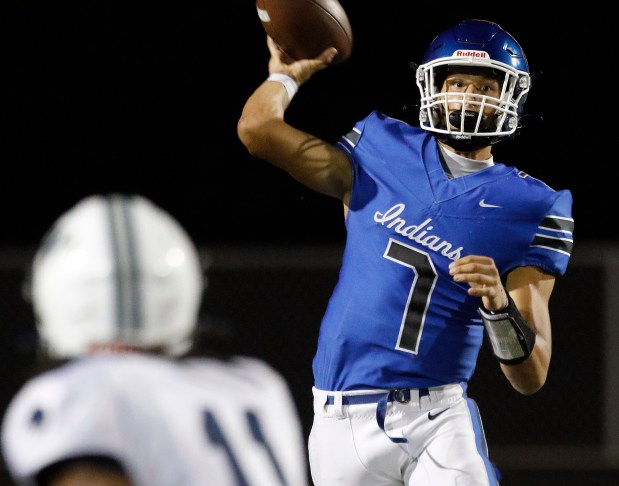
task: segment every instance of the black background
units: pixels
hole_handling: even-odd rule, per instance
[[[34,245],[57,216],[81,198],[94,192],[138,192],[171,211],[200,244],[341,242],[343,235],[341,203],[310,191],[280,171],[250,156],[236,137],[236,124],[246,99],[267,75],[266,39],[252,0],[233,0],[196,6],[94,2],[51,2],[43,6],[20,2],[8,6],[4,17],[2,183],[0,245]],[[290,122],[332,142],[375,107],[397,117],[411,115],[400,108],[419,99],[408,62],[419,60],[435,35],[462,18],[484,18],[498,22],[522,44],[533,72],[540,72],[527,101],[526,113],[543,116],[542,124],[529,124],[516,139],[496,146],[494,159],[516,166],[557,189],[570,189],[574,193],[575,240],[618,240],[617,225],[602,217],[613,213],[614,195],[616,104],[610,66],[616,19],[587,1],[587,9],[558,9],[539,4],[470,6],[470,2],[454,6],[398,0],[368,2],[342,1],[352,24],[355,45],[350,60],[318,74],[300,90],[286,116]]]
[[[311,243],[343,243],[344,232],[341,203],[308,190],[282,172],[248,155],[236,136],[236,124],[247,96],[266,78],[268,55],[265,36],[252,0],[229,0],[197,6],[100,2],[49,2],[42,6],[18,1],[5,6],[3,18],[3,126],[0,159],[0,246],[24,248],[36,245],[52,222],[79,199],[96,192],[135,192],[145,195],[174,214],[201,246],[282,245],[302,248]],[[286,116],[292,124],[334,142],[374,108],[396,117],[412,116],[401,107],[418,101],[418,92],[408,63],[419,61],[437,33],[463,18],[482,18],[498,22],[522,44],[533,72],[543,74],[535,79],[524,112],[543,117],[543,123],[527,125],[517,139],[495,146],[495,159],[526,171],[557,189],[570,189],[574,195],[575,255],[581,243],[619,242],[615,213],[616,115],[615,57],[617,18],[593,2],[571,9],[536,3],[453,4],[399,0],[364,1],[342,0],[353,27],[354,45],[351,60],[315,75],[297,94]],[[601,403],[599,376],[602,357],[580,352],[579,338],[597,350],[591,323],[600,323],[601,302],[589,308],[602,294],[594,283],[604,275],[600,269],[593,279],[576,266],[559,287],[553,315],[569,329],[556,335],[556,353],[549,385],[523,407],[501,379],[483,373],[499,373],[489,354],[482,352],[480,369],[470,387],[479,391],[479,401],[486,412],[490,442],[501,444],[524,437],[524,442],[556,439],[571,422],[565,443],[587,444],[599,440],[604,426],[582,421],[577,382]],[[210,274],[212,285],[206,294],[208,311],[229,317],[244,330],[238,351],[259,355],[286,372],[308,429],[310,416],[311,360],[322,310],[336,276],[335,269],[299,275],[294,270],[214,270]],[[1,279],[6,299],[1,303],[5,345],[3,402],[11,395],[23,367],[15,337],[25,321],[32,325],[29,309],[19,296],[22,268]],[[505,485],[616,484],[616,470],[608,483],[586,471],[550,471],[544,476],[512,471]],[[531,415],[524,424],[499,419],[510,406]],[[565,396],[572,397],[577,405],[560,407],[567,415],[557,415],[557,403],[565,404]],[[542,420],[550,434],[528,434]],[[238,295],[250,299],[239,304]],[[290,333],[290,322],[299,325]]]

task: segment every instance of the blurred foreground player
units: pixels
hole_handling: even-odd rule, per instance
[[[546,381],[552,351],[549,303],[556,279],[565,273],[572,251],[572,196],[568,190],[556,190],[516,168],[494,161],[492,146],[515,135],[530,86],[529,68],[522,48],[510,34],[493,22],[473,19],[454,25],[435,37],[416,73],[422,101],[418,127],[374,110],[334,145],[288,124],[283,117],[298,87],[332,62],[335,50],[325,50],[318,58],[293,62],[269,39],[269,76],[248,99],[238,125],[238,135],[251,154],[274,164],[311,189],[343,201],[347,236],[339,278],[323,318],[314,359],[314,420],[309,439],[310,468],[315,486],[497,486],[500,477],[490,460],[476,403],[467,396],[467,385],[474,372],[485,332],[504,374],[515,390],[527,396],[538,391]]]
[[[170,486],[307,485],[305,449],[300,422],[289,390],[281,375],[263,362],[243,356],[192,356],[204,283],[197,249],[177,221],[150,201],[137,195],[94,195],[81,201],[58,219],[43,241],[33,261],[31,295],[43,352],[63,365],[33,377],[18,393],[7,409],[2,428],[2,452],[11,476],[20,485],[55,486]],[[214,344],[206,333],[204,347]]]

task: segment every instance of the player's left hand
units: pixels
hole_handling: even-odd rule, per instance
[[[449,271],[455,282],[465,282],[469,284],[468,294],[472,296],[481,297],[483,306],[488,310],[494,312],[502,310],[507,307],[508,300],[506,291],[501,281],[499,272],[493,259],[489,257],[476,255],[468,255],[457,260],[451,263],[449,267]]]

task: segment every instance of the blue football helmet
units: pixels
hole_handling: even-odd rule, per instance
[[[528,63],[521,47],[511,35],[494,22],[473,19],[462,21],[438,35],[431,43],[423,59],[422,64],[417,67],[416,80],[421,96],[419,120],[421,128],[437,134],[437,138],[457,150],[471,150],[487,146],[512,137],[520,126],[520,120],[527,94],[531,85]],[[477,93],[463,92],[451,93],[440,92],[448,73],[488,73],[499,81],[500,91],[499,98]],[[488,115],[488,108],[492,108],[492,115]],[[459,108],[454,109],[454,101]],[[448,100],[451,106],[448,110]]]

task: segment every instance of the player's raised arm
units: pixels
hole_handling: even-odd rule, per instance
[[[318,192],[347,201],[352,179],[351,168],[346,154],[333,145],[310,134],[295,128],[284,121],[284,114],[299,86],[317,72],[326,68],[338,52],[332,48],[325,50],[318,58],[293,61],[268,37],[267,41],[271,56],[269,63],[269,76],[248,99],[245,105],[237,127],[239,138],[253,156],[267,161],[287,172],[301,183]]]

